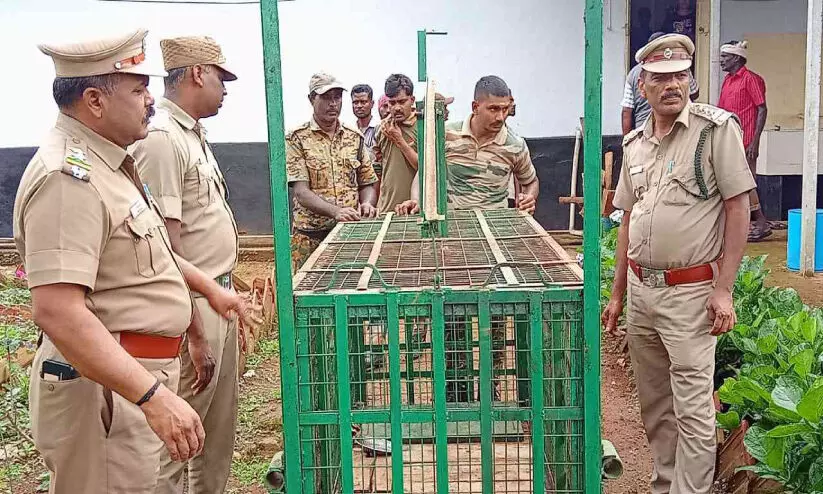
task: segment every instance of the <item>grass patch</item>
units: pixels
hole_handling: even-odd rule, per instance
[[[9,286],[4,285],[0,285],[0,305],[4,306],[23,305],[29,305],[31,302],[31,295],[28,289]]]
[[[249,486],[258,484],[263,485],[263,480],[267,471],[270,461],[264,458],[258,457],[254,457],[247,459],[234,461],[231,468],[232,474],[237,481],[244,486]]]
[[[279,346],[279,341],[275,338],[268,338],[259,340],[257,350],[254,354],[248,356],[246,362],[247,368],[252,369],[257,368],[263,362],[271,358],[278,356],[280,351]]]

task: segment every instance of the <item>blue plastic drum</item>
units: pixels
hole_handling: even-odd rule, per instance
[[[800,267],[801,233],[801,228],[802,222],[800,209],[791,209],[788,214],[787,266],[790,271],[799,271]],[[818,209],[816,213],[815,242],[815,263],[814,268],[815,272],[823,272],[823,209]]]

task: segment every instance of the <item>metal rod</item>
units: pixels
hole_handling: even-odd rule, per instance
[[[418,82],[425,82],[427,78],[427,57],[426,34],[426,30],[420,30],[417,32],[418,52]]]
[[[294,323],[293,289],[291,279],[290,229],[286,166],[285,161],[285,138],[282,93],[282,80],[277,0],[261,0],[261,15],[268,130],[268,139],[274,258],[281,356],[281,378],[283,406],[283,422],[285,442],[286,470],[286,483],[293,489],[301,492],[301,460],[299,439],[300,435],[299,426],[297,391],[296,341]]]
[[[585,484],[587,493],[601,492],[601,459],[600,382],[600,342],[601,336],[599,320],[600,310],[600,217],[595,206],[584,216],[584,405]],[[585,67],[584,78],[584,196],[593,199],[594,206],[600,196],[602,147],[601,127],[602,106],[603,8],[602,0],[587,0],[584,15],[585,44],[584,53]]]
[[[801,238],[800,261],[800,272],[805,276],[814,276],[815,256],[817,173],[819,158],[818,152],[820,100],[821,41],[823,37],[823,0],[809,0],[808,9],[805,97],[804,138],[804,152],[802,182]]]

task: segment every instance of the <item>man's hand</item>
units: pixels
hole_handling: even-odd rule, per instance
[[[373,218],[377,216],[377,210],[372,204],[368,203],[361,203],[359,207],[359,213],[361,218]]]
[[[355,209],[350,207],[345,207],[339,209],[333,218],[338,222],[359,221],[361,217],[359,212]]]
[[[707,302],[706,307],[709,317],[713,322],[713,326],[711,331],[711,335],[718,336],[727,332],[734,328],[737,322],[736,315],[734,308],[732,295],[729,290],[720,288],[715,288],[712,293]]]
[[[246,325],[253,326],[261,324],[260,318],[255,316],[250,309],[246,298],[236,292],[219,287],[207,296],[210,306],[219,314],[226,319],[231,319],[232,314],[236,314]]]
[[[611,334],[616,334],[617,332],[618,319],[623,314],[623,304],[622,300],[614,299],[610,299],[601,316],[601,321],[606,331]]]
[[[533,216],[536,206],[536,198],[529,194],[523,193],[519,193],[516,199],[516,206],[518,210],[527,212]]]
[[[404,139],[401,131],[395,122],[393,118],[390,117],[384,121],[383,132],[386,136],[392,143],[397,144]]]
[[[192,337],[188,334],[187,341],[187,345],[188,351],[195,369],[196,376],[196,380],[191,388],[195,395],[202,391],[206,388],[213,378],[216,361],[211,351],[211,349],[206,339],[198,336]]]
[[[395,208],[395,213],[401,216],[405,216],[419,213],[420,209],[417,201],[413,200],[408,200],[398,204]]]
[[[173,461],[184,462],[198,455],[203,449],[205,434],[200,418],[187,402],[173,393],[161,384],[151,399],[140,407],[144,413],[150,427],[164,443]]]
[[[756,161],[759,156],[759,146],[760,148],[759,142],[753,141],[746,150],[746,157],[748,161],[752,162]]]

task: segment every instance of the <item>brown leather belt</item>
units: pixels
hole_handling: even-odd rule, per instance
[[[628,262],[631,269],[642,283],[649,287],[670,286],[708,281],[713,280],[715,276],[716,263],[709,263],[683,268],[678,268],[665,270],[661,270],[646,268],[639,265],[634,261],[629,258]]]
[[[120,340],[120,344],[132,357],[148,359],[164,359],[178,357],[183,336],[173,337],[167,337],[163,336],[123,331],[119,333]]]

